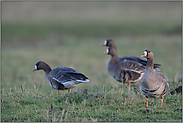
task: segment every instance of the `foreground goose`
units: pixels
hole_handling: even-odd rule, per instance
[[[119,61],[130,60],[131,61],[135,61],[145,66],[146,66],[147,62],[147,61],[142,59],[135,56],[127,56],[123,57],[119,57]],[[113,48],[117,50],[115,43],[112,39],[107,39],[109,40],[105,40],[103,45],[102,43],[101,46],[107,46],[112,49],[113,49]],[[154,66],[155,70],[159,71],[159,68],[158,67],[162,65],[158,64],[154,64]]]
[[[113,47],[108,48],[104,54],[106,54],[111,55],[111,59],[108,63],[107,66],[107,70],[110,75],[115,79],[118,81],[123,83],[123,87],[125,84],[126,83],[128,83],[128,90],[130,90],[130,83],[134,83],[140,81],[141,77],[142,77],[144,72],[145,72],[145,66],[135,61],[127,60],[119,61],[117,54],[117,52],[115,48]]]
[[[148,100],[149,96],[151,98],[156,98],[161,97],[161,107],[163,104],[163,97],[168,93],[169,89],[169,84],[166,78],[162,73],[158,72],[154,72],[154,56],[152,51],[150,50],[145,50],[143,55],[140,56],[143,57],[147,58],[147,62],[146,69],[142,78],[140,81],[139,85],[140,89],[142,92],[146,97],[147,98],[146,103],[146,107],[148,107]]]
[[[49,65],[42,61],[40,61],[36,63],[35,67],[32,71],[40,70],[44,70],[45,74],[45,78],[50,85],[52,88],[53,86],[53,88],[58,90],[58,97],[60,94],[60,90],[68,90],[69,94],[70,93],[70,89],[74,87],[80,83],[82,83],[89,82],[88,78],[84,75],[83,74],[78,72],[74,69],[67,67],[59,67],[52,69],[51,68]]]

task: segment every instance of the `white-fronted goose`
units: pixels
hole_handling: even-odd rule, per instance
[[[135,61],[127,60],[119,61],[119,58],[118,58],[116,49],[113,47],[109,47],[104,54],[112,55],[111,56],[111,58],[107,65],[107,70],[110,75],[119,82],[122,82],[124,87],[125,83],[128,83],[128,89],[130,89],[130,83],[134,83],[140,81],[141,77],[142,77],[144,72],[145,72],[145,66]]]
[[[147,62],[146,69],[142,78],[140,81],[139,85],[140,89],[147,99],[146,102],[146,107],[148,107],[148,98],[156,98],[161,97],[161,107],[163,103],[163,97],[168,93],[169,89],[169,84],[166,77],[162,73],[158,72],[156,72],[152,69],[154,69],[154,55],[152,51],[150,50],[145,50],[143,55],[140,56],[143,57],[147,58]]]
[[[35,67],[32,71],[40,70],[44,70],[45,74],[45,78],[50,85],[52,88],[53,86],[53,88],[58,90],[58,97],[60,94],[60,90],[68,90],[69,94],[70,93],[70,89],[74,87],[80,83],[82,83],[89,82],[88,78],[84,75],[83,74],[78,72],[74,69],[67,67],[59,67],[52,69],[51,68],[49,65],[42,61],[40,61],[36,63]]]
[[[146,66],[147,62],[147,61],[135,56],[126,56],[122,57],[118,57],[119,59],[119,61],[130,60],[131,61],[135,61],[145,66]],[[109,40],[105,40],[103,45],[102,43],[101,46],[106,46],[112,49],[115,48],[117,50],[115,43],[112,39],[107,39]],[[159,71],[159,68],[158,67],[162,65],[158,64],[154,64],[154,69],[158,71]]]

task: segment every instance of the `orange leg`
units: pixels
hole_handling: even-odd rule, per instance
[[[130,83],[128,83],[128,88],[130,85]]]
[[[60,95],[60,90],[58,90],[58,98]]]
[[[128,83],[128,90],[130,90],[130,83]]]
[[[125,86],[125,83],[123,83],[123,86]]]
[[[146,107],[148,107],[148,97],[146,100]]]
[[[163,104],[163,98],[161,98],[161,108]]]
[[[71,93],[71,89],[69,89],[68,92]]]
[[[123,92],[123,93],[124,105],[126,103],[125,100],[125,92]],[[123,85],[123,89],[125,85],[125,84],[124,82]]]

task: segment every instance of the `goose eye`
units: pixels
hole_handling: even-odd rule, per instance
[[[147,51],[144,51],[144,55],[147,56]]]

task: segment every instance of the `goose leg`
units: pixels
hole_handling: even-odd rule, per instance
[[[123,83],[123,88],[125,85],[125,83]]]
[[[122,87],[123,91],[123,95],[124,105],[126,103],[125,100],[125,93],[124,88],[125,84],[124,82]]]
[[[71,89],[69,89],[68,92],[71,93]]]
[[[148,97],[146,100],[146,107],[148,107]]]
[[[128,90],[130,90],[130,83],[128,83]]]
[[[161,108],[163,104],[163,96],[161,99]]]
[[[58,98],[60,95],[60,90],[58,90]]]

